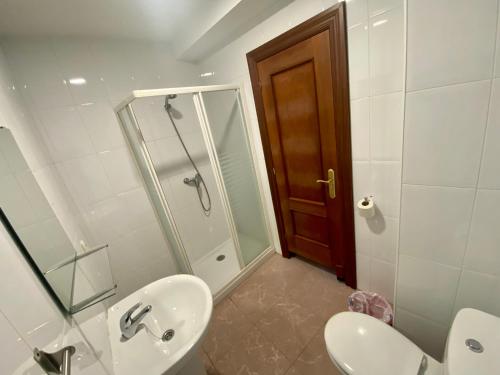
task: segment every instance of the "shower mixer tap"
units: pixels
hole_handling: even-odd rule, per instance
[[[201,175],[198,173],[196,173],[194,177],[190,178],[184,178],[183,183],[189,186],[194,186],[198,188],[200,185],[201,179]]]

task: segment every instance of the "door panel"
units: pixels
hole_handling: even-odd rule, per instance
[[[347,284],[356,288],[355,265],[351,146],[349,122],[349,103],[345,11],[345,5],[343,1],[251,52],[247,56],[273,201],[283,254],[288,257],[290,253],[299,254],[336,270],[337,277],[346,279]],[[328,169],[334,170],[335,178],[331,185],[317,180],[328,180]],[[329,188],[335,188],[336,195],[329,195]]]
[[[321,154],[317,151],[321,149],[316,100],[316,89],[314,79],[314,65],[312,61],[307,62],[271,76],[275,100],[277,113],[277,123],[282,151],[282,157],[285,164],[287,189],[289,197],[316,202],[324,202],[323,188],[314,181],[322,177],[322,165]]]
[[[324,218],[318,216],[308,215],[291,209],[294,226],[294,232],[301,237],[310,239],[324,244],[328,243],[328,226]]]
[[[303,255],[332,267],[335,261],[335,238],[334,231],[336,211],[333,200],[329,198],[326,186],[316,181],[327,178],[327,169],[336,167],[334,116],[330,106],[333,101],[331,83],[330,45],[328,31],[324,31],[289,48],[259,63],[258,68],[265,107],[266,120],[279,195],[287,242],[291,251]]]

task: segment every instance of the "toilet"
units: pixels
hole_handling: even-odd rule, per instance
[[[324,333],[327,350],[332,361],[342,374],[348,375],[481,375],[500,374],[500,318],[475,309],[466,308],[459,311],[454,320],[448,335],[443,364],[437,361],[428,355],[412,342],[393,328],[368,315],[354,312],[344,312],[334,315],[326,324]]]

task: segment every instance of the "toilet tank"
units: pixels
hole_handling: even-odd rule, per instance
[[[448,336],[445,353],[444,364],[444,369],[445,375],[479,375],[500,374],[500,318],[490,314],[470,308],[466,308],[459,311],[454,320]]]

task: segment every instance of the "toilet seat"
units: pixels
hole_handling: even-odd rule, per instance
[[[326,324],[324,335],[328,353],[338,368],[348,375],[417,375],[424,355],[423,351],[401,334],[391,327],[368,315],[352,312],[343,312],[333,316]]]

